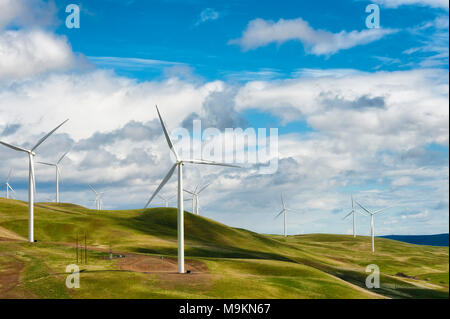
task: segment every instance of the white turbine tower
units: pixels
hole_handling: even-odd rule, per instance
[[[0,141],[0,143],[7,147],[8,147],[17,151],[24,152],[28,154],[29,164],[29,187],[28,191],[29,203],[29,217],[28,224],[29,222],[28,237],[28,242],[34,242],[34,208],[35,182],[34,160],[35,154],[35,150],[51,135],[59,128],[69,120],[67,119],[62,123],[39,140],[35,146],[29,150],[20,147],[14,146],[4,142]]]
[[[95,200],[92,200],[95,202],[96,206],[96,210],[102,210],[103,208],[103,203],[102,198],[105,193],[106,192],[98,192],[90,185],[88,185],[91,190],[93,191],[96,196]]]
[[[12,172],[12,168],[11,168],[6,181],[5,183],[6,187],[6,199],[9,199],[9,191],[12,191],[10,192],[15,193],[15,191],[9,183]]]
[[[290,211],[293,212],[295,211],[288,208],[286,208],[283,197],[282,193],[281,195],[282,209],[280,213],[278,213],[275,217],[275,219],[279,217],[282,213],[283,214],[284,224],[284,237],[288,236],[287,235],[286,222],[286,212]]]
[[[56,173],[56,203],[60,203],[59,196],[59,179],[61,175],[59,167],[59,165],[61,162],[69,152],[70,151],[68,151],[60,157],[60,159],[55,163],[37,162],[40,164],[55,167]]]
[[[191,195],[192,195],[192,213],[194,213],[194,203],[195,205],[195,214],[198,215],[199,215],[199,194],[208,187],[211,183],[210,183],[208,184],[199,190],[197,192],[197,190],[199,186],[198,184],[195,189],[192,191],[190,191],[186,189],[183,190]]]
[[[232,167],[237,167],[237,166],[209,161],[203,160],[184,160],[179,157],[170,138],[167,130],[159,111],[157,105],[156,108],[166,140],[171,151],[175,155],[176,162],[169,171],[148,201],[144,208],[147,208],[153,199],[168,181],[173,174],[176,168],[178,168],[178,206],[177,223],[178,245],[178,273],[184,273],[184,214],[183,185],[182,168],[185,163],[209,165],[214,165]]]
[[[351,199],[352,209],[349,214],[348,214],[342,219],[346,219],[348,216],[353,215],[353,237],[356,238],[356,219],[355,215],[356,213],[360,213],[362,216],[363,214],[356,210],[355,211],[354,205],[354,201],[352,196]]]
[[[357,204],[366,212],[370,215],[371,221],[370,220],[371,232],[372,250],[372,252],[375,252],[374,239],[374,215],[381,212],[382,211],[387,209],[391,207],[385,207],[387,208],[380,209],[374,212],[369,211],[369,210],[364,207],[358,202],[356,201]]]

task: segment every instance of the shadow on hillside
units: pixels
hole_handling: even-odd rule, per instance
[[[380,288],[372,289],[367,289],[365,281],[367,277],[368,273],[344,269],[337,268],[327,265],[318,263],[305,259],[298,259],[298,261],[306,265],[310,266],[334,276],[372,292],[394,299],[445,299],[449,298],[448,292],[424,288],[420,288],[412,284],[381,274],[380,275]]]
[[[262,252],[257,252],[238,248],[210,247],[197,247],[185,246],[185,253],[186,257],[198,257],[221,258],[251,259],[259,259],[276,260],[281,261],[294,262],[286,257],[280,255]],[[139,253],[152,254],[171,256],[177,256],[177,248],[158,247],[156,248],[135,248],[134,251]]]

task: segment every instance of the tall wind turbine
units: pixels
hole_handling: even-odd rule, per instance
[[[362,213],[354,209],[354,201],[352,195],[351,198],[351,203],[352,209],[349,214],[348,214],[342,219],[346,219],[348,216],[353,215],[353,237],[356,238],[356,219],[355,214],[357,213],[361,213],[359,214],[363,215]]]
[[[59,196],[59,182],[60,172],[59,165],[61,162],[69,152],[68,150],[67,152],[62,155],[59,160],[55,163],[37,162],[40,164],[55,167],[56,173],[56,203],[60,203]]]
[[[281,195],[282,209],[280,213],[278,213],[275,217],[275,219],[279,217],[282,213],[283,214],[284,224],[284,237],[288,236],[287,235],[286,222],[286,213],[289,211],[294,212],[294,211],[288,208],[286,208],[283,197],[282,193]]]
[[[371,229],[371,234],[372,248],[372,252],[375,252],[374,241],[374,215],[381,212],[382,211],[387,209],[391,207],[388,207],[372,212],[370,211],[364,207],[358,202],[356,200],[356,202],[360,208],[361,208],[370,215],[371,219],[370,223]]]
[[[178,206],[177,223],[178,245],[178,273],[184,273],[184,215],[183,184],[183,176],[182,178],[183,165],[186,163],[208,165],[212,165],[232,167],[239,167],[233,165],[203,160],[187,160],[181,159],[175,149],[157,106],[156,108],[166,140],[171,151],[174,155],[176,159],[176,163],[171,168],[168,173],[157,188],[143,209],[147,208],[153,199],[168,181],[171,177],[176,169],[178,169]]]
[[[199,190],[197,192],[197,190],[199,186],[198,184],[195,189],[192,191],[190,191],[186,189],[184,189],[184,191],[192,195],[192,211],[194,214],[194,202],[195,204],[195,214],[198,215],[199,215],[199,194],[208,187],[211,183],[210,183],[208,184]]]
[[[62,123],[39,140],[35,146],[29,150],[0,141],[0,145],[1,144],[14,150],[27,153],[29,161],[29,186],[28,193],[29,201],[28,199],[29,205],[29,218],[28,222],[29,226],[28,233],[28,242],[34,242],[34,203],[35,183],[34,158],[36,154],[35,151],[43,142],[59,128],[69,120],[67,119]]]
[[[12,168],[11,168],[6,181],[5,183],[6,187],[6,199],[9,199],[9,191],[13,192],[14,193],[15,193],[14,189],[12,187],[9,183],[12,172]]]
[[[96,206],[96,210],[102,210],[103,208],[103,203],[102,198],[105,193],[106,192],[98,192],[90,185],[88,185],[91,190],[95,193],[96,197],[94,201],[95,201]]]

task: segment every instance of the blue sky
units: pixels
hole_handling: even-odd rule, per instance
[[[429,53],[404,54],[405,50],[423,45],[423,41],[434,34],[433,28],[425,29],[420,36],[407,31],[435,18],[439,14],[445,13],[444,9],[415,6],[404,6],[394,9],[381,7],[380,27],[399,30],[395,33],[378,41],[344,50],[330,56],[318,56],[305,53],[300,41],[291,41],[278,45],[273,43],[255,50],[243,52],[239,46],[228,44],[231,39],[239,38],[249,21],[258,18],[267,20],[294,19],[301,17],[314,28],[337,33],[344,30],[349,31],[365,29],[366,7],[371,1],[322,1],[315,3],[308,1],[201,1],[137,1],[81,1],[81,29],[68,29],[62,23],[56,32],[68,36],[75,52],[81,52],[89,57],[115,57],[148,59],[186,64],[195,69],[195,73],[207,79],[226,79],[236,73],[272,70],[277,78],[289,77],[298,69],[308,68],[345,69],[350,68],[365,71],[411,69]],[[163,68],[159,65],[155,67],[115,68],[117,73],[145,80],[150,79],[160,74]],[[217,13],[214,20],[209,20],[199,23],[202,12],[208,8]],[[63,22],[67,14],[63,10],[59,10],[59,17]],[[61,6],[68,1],[57,1]]]
[[[201,119],[204,128],[211,126],[222,130],[228,127],[279,128],[278,171],[270,175],[261,175],[250,169],[237,172],[190,168],[186,174],[186,184],[191,185],[213,181],[216,186],[206,190],[202,206],[205,215],[230,225],[268,233],[281,233],[281,223],[273,223],[273,216],[279,209],[279,194],[284,193],[290,206],[301,207],[309,213],[290,217],[291,233],[322,232],[349,233],[351,224],[340,221],[349,208],[351,194],[371,207],[396,206],[377,226],[378,234],[428,234],[448,231],[448,2],[440,0],[308,1],[264,1],[100,0],[92,1],[0,0],[0,101],[0,139],[25,146],[67,117],[72,120],[42,148],[40,158],[48,161],[72,147],[63,169],[62,200],[91,206],[88,182],[100,189],[109,189],[104,206],[110,209],[141,208],[167,170],[167,151],[153,106],[159,104],[171,129],[189,127],[191,119]],[[13,167],[14,183],[19,199],[26,199],[26,166],[19,155],[0,147],[0,179]],[[54,197],[53,173],[45,168],[37,168],[38,201]],[[65,7],[72,2],[81,7],[81,28],[67,29]],[[366,28],[366,6],[373,2],[380,6],[380,29]],[[170,194],[176,187],[174,178],[164,191]]]

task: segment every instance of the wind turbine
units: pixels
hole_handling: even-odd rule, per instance
[[[6,187],[6,199],[9,199],[9,193],[10,189],[14,194],[15,192],[15,191],[11,186],[9,183],[10,178],[12,173],[12,168],[11,168],[6,181],[5,183]]]
[[[282,209],[280,213],[278,213],[275,217],[275,219],[279,217],[282,213],[283,214],[284,222],[284,237],[288,236],[287,235],[286,230],[286,212],[290,211],[293,212],[295,212],[294,211],[288,208],[286,208],[283,197],[282,193],[281,195]]]
[[[153,199],[168,181],[171,177],[176,169],[178,169],[178,206],[177,223],[178,245],[178,273],[184,273],[184,215],[183,184],[183,176],[182,178],[183,165],[186,163],[208,165],[212,165],[232,167],[239,167],[233,165],[203,160],[184,160],[179,157],[170,138],[167,130],[159,111],[158,107],[156,106],[157,113],[167,142],[170,149],[176,158],[176,162],[169,171],[148,201],[144,208],[147,208]]]
[[[362,213],[354,209],[354,201],[352,195],[351,198],[352,209],[349,214],[348,214],[342,219],[346,219],[348,216],[353,215],[353,237],[356,238],[356,219],[355,215],[357,212],[363,215]]]
[[[196,215],[199,215],[199,194],[208,187],[211,183],[209,183],[198,191],[197,190],[199,186],[198,184],[195,189],[192,191],[191,191],[184,189],[184,191],[192,195],[192,211],[194,214],[194,202],[195,204],[195,211]]]
[[[29,205],[29,214],[28,227],[29,225],[28,234],[28,242],[34,242],[34,208],[35,182],[34,159],[36,154],[35,151],[43,142],[59,128],[69,120],[67,119],[62,123],[39,140],[35,146],[29,150],[0,141],[0,145],[1,144],[14,150],[27,153],[29,161],[29,186],[28,193],[29,201],[28,199]]]
[[[374,215],[381,212],[382,211],[387,209],[391,207],[385,207],[387,208],[380,209],[374,212],[369,211],[369,210],[364,207],[358,202],[356,200],[356,202],[360,208],[361,208],[370,215],[371,219],[370,223],[371,229],[372,250],[372,252],[375,252],[374,241]]]
[[[172,200],[175,196],[176,198],[176,195],[170,196],[172,197],[167,198],[161,195],[158,195],[159,198],[165,203],[165,207],[167,208],[170,200]]]
[[[61,174],[60,173],[59,165],[61,162],[69,152],[68,150],[67,152],[62,155],[59,160],[55,163],[37,162],[40,164],[55,167],[56,173],[56,203],[58,203],[60,202],[59,197],[59,178]]]
[[[102,198],[105,193],[106,192],[98,192],[90,185],[88,185],[91,190],[95,193],[96,197],[94,201],[95,201],[97,211],[98,210],[102,210],[103,206],[103,203]]]
[[[47,201],[50,203],[56,202],[55,201],[55,199],[50,198],[52,197],[47,197]]]

